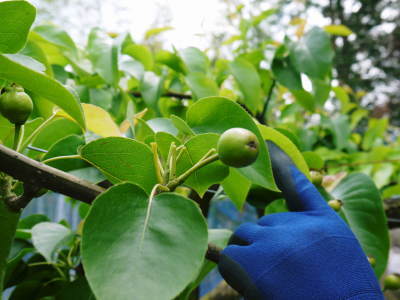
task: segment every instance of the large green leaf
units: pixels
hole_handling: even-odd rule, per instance
[[[334,55],[329,35],[322,29],[314,26],[310,31],[307,32],[299,42],[290,44],[290,59],[298,71],[298,72],[306,74],[313,78],[323,79],[329,72],[331,68]]]
[[[59,82],[41,73],[29,68],[15,60],[13,55],[0,55],[0,77],[16,83],[33,92],[49,100],[61,108],[79,123],[82,128],[85,128],[85,124],[83,112],[81,106],[80,106],[78,97]]]
[[[80,154],[83,158],[103,172],[112,182],[129,181],[139,185],[147,192],[150,192],[153,187],[157,182],[153,160],[153,155],[149,147],[142,143],[132,139],[117,137],[110,137],[93,141],[80,149]]]
[[[207,226],[199,208],[194,202],[177,194],[163,192],[150,201],[144,191],[137,186],[126,183],[114,187],[99,196],[94,203],[85,222],[82,241],[82,253],[85,272],[92,290],[98,299],[129,299],[168,300],[174,298],[178,294],[194,279],[202,264],[207,245]]]
[[[262,92],[261,81],[256,69],[251,63],[244,59],[240,58],[236,58],[233,62],[230,63],[230,69],[244,97],[244,104],[254,113],[262,109]]]
[[[198,99],[211,96],[217,96],[219,92],[217,84],[211,79],[204,74],[199,72],[193,72],[186,76],[186,78],[187,82],[196,99]]]
[[[379,278],[384,272],[387,264],[390,244],[386,218],[379,192],[371,179],[367,175],[359,173],[354,173],[349,175],[341,181],[331,193],[335,198],[343,201],[342,211],[345,218],[358,239],[366,255],[371,256],[376,259],[376,265],[373,269]]]
[[[190,73],[193,72],[207,73],[208,72],[209,64],[209,60],[207,56],[201,51],[198,49],[194,47],[190,47],[180,51],[180,54]]]
[[[220,97],[209,97],[198,101],[190,107],[187,113],[187,122],[196,133],[207,133],[212,132],[220,134],[229,129],[235,127],[239,127],[247,129],[256,134],[260,142],[260,152],[256,161],[250,166],[238,169],[242,174],[254,183],[258,184],[272,190],[278,190],[274,182],[270,160],[263,138],[257,126],[249,115],[241,106],[226,98]]]
[[[44,256],[48,262],[55,262],[57,257],[57,250],[60,250],[60,248],[69,242],[73,236],[73,232],[68,228],[62,225],[57,223],[47,222],[43,222],[33,226],[31,234],[32,234],[32,240],[33,244],[38,252]]]
[[[212,148],[216,148],[219,137],[219,135],[211,133],[207,133],[194,136],[185,143],[187,150],[183,154],[177,165],[177,174],[179,175],[190,168],[195,164]],[[203,196],[209,186],[213,184],[220,183],[229,173],[228,167],[220,162],[216,161],[202,168],[195,172],[185,181],[185,185],[192,187],[200,196]]]
[[[117,86],[119,81],[118,62],[118,46],[114,43],[112,39],[99,29],[95,27],[89,34],[87,50],[94,69],[106,82],[115,87]]]
[[[26,1],[2,1],[0,4],[0,18],[1,22],[0,29],[0,53],[15,53],[22,49],[26,42],[29,30],[36,16],[36,8]]]

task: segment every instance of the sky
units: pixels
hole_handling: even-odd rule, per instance
[[[98,26],[108,31],[120,33],[130,31],[135,41],[140,42],[148,29],[166,25],[173,26],[173,30],[163,33],[162,39],[169,44],[179,48],[194,46],[204,49],[210,33],[221,28],[221,22],[224,6],[221,1],[217,0],[120,0],[116,1],[108,0],[30,0],[39,9],[38,23],[49,21],[61,26],[69,32],[73,38],[83,43],[91,27]]]
[[[172,26],[173,30],[162,33],[165,48],[175,47],[179,49],[191,46],[195,46],[203,50],[207,48],[209,44],[211,33],[235,29],[227,25],[225,18],[226,5],[220,0],[113,0],[30,0],[39,10],[37,23],[50,21],[60,26],[68,31],[74,39],[84,44],[91,27],[98,26],[108,31],[120,33],[130,32],[136,42],[140,42],[148,29],[167,25]],[[309,10],[309,26],[314,25],[322,26],[328,24],[318,11]],[[297,0],[286,6],[286,10],[301,5],[301,1]],[[271,1],[266,1],[261,4],[261,10],[272,8]],[[250,0],[239,1],[249,7]]]

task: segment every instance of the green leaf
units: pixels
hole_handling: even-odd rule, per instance
[[[251,110],[253,114],[261,110],[262,108],[262,92],[261,81],[256,69],[252,64],[245,60],[240,58],[236,58],[233,62],[230,63],[230,69],[244,97],[244,104]]]
[[[59,249],[70,241],[74,234],[70,229],[62,225],[57,223],[47,222],[43,222],[36,225],[32,228],[32,242],[37,251],[42,255],[43,255],[48,262],[56,262],[57,258],[57,251]]]
[[[324,166],[324,161],[320,155],[314,152],[310,151],[304,151],[306,152],[302,152],[302,154],[309,168],[312,169],[318,170],[323,168]]]
[[[137,123],[135,126],[135,139],[141,142],[146,142],[147,139],[154,136],[154,132],[151,128],[147,123],[147,122],[140,118],[137,119]]]
[[[118,47],[108,35],[97,28],[94,28],[89,34],[87,50],[88,50],[89,58],[93,65],[94,70],[108,83],[113,86],[117,88],[119,82],[118,61]]]
[[[155,135],[155,140],[158,146],[158,149],[164,161],[166,161],[169,153],[170,145],[171,145],[173,141],[177,147],[178,146],[182,144],[180,140],[173,135],[169,133],[160,131],[162,132],[157,132]]]
[[[68,282],[56,295],[55,299],[58,300],[72,300],[70,299],[79,300],[93,300],[95,299],[93,294],[91,290],[85,277],[79,277],[72,282]]]
[[[276,144],[282,149],[283,149],[300,171],[308,177],[309,177],[309,171],[308,166],[302,155],[299,150],[292,141],[283,134],[276,130],[270,127],[265,126],[260,124],[258,127],[264,140],[270,140]]]
[[[269,9],[262,12],[258,15],[252,18],[252,22],[253,26],[257,26],[258,25],[264,20],[270,16],[278,12],[278,9]]]
[[[303,90],[291,90],[291,92],[295,98],[303,107],[312,112],[315,110],[315,100],[312,94],[302,89]]]
[[[3,195],[0,195],[1,200],[0,203],[0,239],[1,243],[0,252],[0,299],[2,296],[2,294],[6,269],[7,261],[14,237],[17,227],[18,222],[20,215],[19,213],[15,213],[10,211],[6,206],[3,200]],[[4,178],[0,178],[1,180]]]
[[[30,39],[29,38],[25,46],[19,53],[23,55],[31,57],[35,60],[41,63],[45,68],[45,72],[48,76],[53,77],[53,71],[52,67],[49,62],[45,53],[41,47],[35,42]]]
[[[50,150],[44,155],[43,160],[55,157],[69,155],[76,155],[78,147],[83,146],[85,143],[84,138],[76,135],[69,135],[60,140],[50,148]],[[53,167],[65,171],[69,171],[83,168],[88,166],[86,162],[85,162],[80,159],[67,159],[65,160],[59,160],[47,163]]]
[[[376,146],[380,139],[382,139],[387,128],[389,123],[387,118],[383,118],[379,119],[371,118],[368,123],[368,128],[364,136],[362,143],[362,148],[365,150],[369,150],[372,146]]]
[[[325,80],[313,79],[315,80],[310,80],[312,81],[313,95],[315,100],[314,100],[319,106],[323,107],[326,101],[329,97],[329,96],[331,89],[330,81],[329,80]]]
[[[207,245],[207,226],[199,208],[194,202],[177,194],[169,193],[161,193],[150,201],[145,192],[135,185],[125,183],[114,187],[99,196],[94,203],[84,224],[82,243],[82,253],[85,272],[90,285],[97,299],[129,299],[133,296],[138,299],[161,300],[168,300],[173,298],[178,294],[194,279],[202,264]]]
[[[288,210],[285,199],[277,199],[273,201],[273,202],[266,206],[265,211],[265,215],[279,213],[283,212],[287,212]]]
[[[222,181],[222,186],[226,195],[230,198],[237,208],[238,210],[242,209],[251,186],[251,181],[242,175],[239,171],[234,168],[229,168],[229,176],[225,178],[223,182]]]
[[[94,105],[98,106],[106,110],[110,110],[112,105],[113,98],[113,94],[112,93],[109,89],[91,88],[89,90],[90,103]]]
[[[348,116],[344,115],[340,115],[333,119],[329,119],[329,121],[331,125],[331,130],[333,134],[335,144],[337,149],[340,150],[347,148],[349,144],[350,137],[351,131],[349,123]]]
[[[322,29],[314,26],[310,31],[307,32],[299,42],[290,44],[290,59],[299,73],[304,73],[313,78],[323,79],[330,72],[334,55],[329,35]]]
[[[195,134],[185,121],[177,116],[173,115],[170,116],[172,117],[170,117],[175,127],[179,130],[180,134],[184,137],[190,137],[195,135]]]
[[[359,173],[353,173],[344,178],[331,193],[335,198],[343,201],[342,211],[348,223],[358,239],[366,255],[371,256],[377,261],[374,270],[378,278],[383,274],[386,268],[388,257],[390,244],[386,218],[379,192],[372,181],[367,175]]]
[[[156,61],[159,63],[165,64],[176,72],[186,74],[187,72],[186,67],[183,61],[177,54],[165,50],[161,50],[157,52],[156,57]]]
[[[390,183],[390,179],[392,175],[395,171],[395,166],[391,163],[383,163],[376,166],[375,165],[376,170],[373,175],[373,180],[377,187],[379,189]]]
[[[272,65],[272,71],[278,82],[291,90],[301,90],[303,89],[300,75],[294,68],[288,58],[282,59],[278,58],[274,58]]]
[[[203,52],[198,49],[194,47],[190,47],[180,51],[180,54],[190,73],[195,72],[204,73],[205,75],[208,71],[210,62],[208,58]]]
[[[13,55],[0,55],[0,77],[16,83],[22,86],[26,89],[35,93],[47,99],[60,107],[74,119],[75,119],[82,128],[85,128],[85,124],[83,112],[76,95],[60,83],[57,81],[41,73],[27,67],[14,60]]]
[[[400,184],[396,184],[396,185],[391,186],[384,189],[383,194],[384,195],[382,195],[384,199],[391,198],[393,196],[400,196]]]
[[[0,18],[1,22],[0,31],[0,53],[15,53],[22,49],[26,43],[29,30],[36,16],[36,8],[26,1],[2,1],[0,4]]]
[[[76,45],[72,39],[66,31],[56,26],[51,24],[52,25],[42,25],[34,27],[34,32],[41,36],[41,40],[38,36],[33,36],[33,39],[37,41],[40,45],[44,46],[44,44],[49,43],[57,47],[62,54],[68,58],[78,59],[78,49]],[[49,50],[49,48],[45,46],[45,50]],[[47,55],[49,51],[45,51]]]
[[[210,97],[199,100],[191,106],[187,112],[187,124],[197,133],[207,133],[212,132],[220,134],[231,128],[238,127],[244,128],[253,132],[258,138],[260,142],[260,152],[256,161],[251,165],[247,167],[238,169],[240,173],[253,182],[269,189],[277,191],[272,172],[271,165],[265,143],[257,126],[249,115],[244,109],[234,102],[226,98],[220,97]]]
[[[211,133],[197,135],[188,140],[185,144],[187,151],[184,152],[177,164],[177,175],[180,175],[190,168],[195,164],[212,148],[216,148],[219,137],[219,135]],[[202,197],[209,187],[213,184],[220,183],[228,174],[229,170],[227,166],[218,161],[216,161],[194,172],[185,182],[186,185],[192,188]]]
[[[214,269],[218,265],[208,260],[204,260],[203,265],[197,277],[185,290],[176,300],[187,300],[193,290],[198,287],[207,274]],[[208,229],[208,242],[213,244],[221,248],[225,248],[232,234],[231,230],[223,229]]]
[[[166,27],[154,28],[147,30],[145,34],[145,38],[146,40],[156,35],[159,35],[160,33],[174,29],[173,27],[169,26],[164,26]]]
[[[48,125],[41,129],[39,133],[33,141],[32,146],[46,150],[50,149],[55,143],[69,135],[73,134],[77,134],[77,135],[81,134],[81,128],[74,122],[68,119],[56,119],[51,121]],[[28,150],[28,156],[32,158],[37,158],[38,155],[44,154],[33,150]]]
[[[330,34],[334,35],[343,36],[348,36],[352,34],[353,33],[347,26],[343,25],[326,25],[325,27],[324,25],[324,30]]]
[[[129,60],[127,60],[120,62],[119,69],[124,72],[128,74],[138,80],[141,80],[145,71],[143,64],[141,62],[131,59]]]
[[[163,79],[154,73],[149,71],[144,73],[142,80],[141,80],[139,88],[143,99],[147,106],[151,108],[156,112],[159,113],[159,107],[158,102],[162,92],[163,84]]]
[[[153,160],[153,154],[148,146],[138,141],[126,138],[114,137],[110,137],[93,141],[80,149],[80,154],[82,157],[101,171],[113,182],[129,181],[139,185],[147,192],[150,192],[153,187],[157,182]]]
[[[148,120],[147,123],[154,133],[161,132],[166,132],[171,134],[175,136],[178,134],[178,129],[176,128],[171,120],[167,118],[153,118],[155,119]]]
[[[30,229],[37,224],[41,223],[42,222],[50,222],[50,220],[46,215],[38,214],[32,214],[20,220],[18,224],[18,229]]]
[[[186,78],[187,82],[196,99],[198,99],[211,96],[217,96],[219,92],[218,87],[215,81],[209,78],[204,74],[199,72],[193,72],[186,76]]]
[[[138,45],[131,43],[126,46],[122,49],[122,53],[126,54],[137,60],[142,63],[146,70],[150,70],[153,69],[154,63],[153,56],[150,50],[147,46],[142,45]]]

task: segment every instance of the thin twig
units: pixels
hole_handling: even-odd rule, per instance
[[[262,124],[267,125],[267,116],[265,116],[266,112],[267,112],[270,101],[271,100],[273,91],[276,84],[276,80],[274,79],[273,79],[265,102],[263,108],[262,112],[260,114],[257,118],[258,121]]]

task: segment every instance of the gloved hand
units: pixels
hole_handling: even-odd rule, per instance
[[[327,204],[313,184],[297,169],[289,157],[276,144],[267,142],[270,153],[275,181],[286,199],[290,212],[278,213],[262,217],[257,224],[249,223],[242,224],[234,233],[227,247],[223,250],[218,267],[225,280],[248,300],[263,300],[268,299],[281,300],[306,300],[317,299],[322,300],[357,299],[384,299],[377,280],[371,267],[357,240],[347,225]]]

